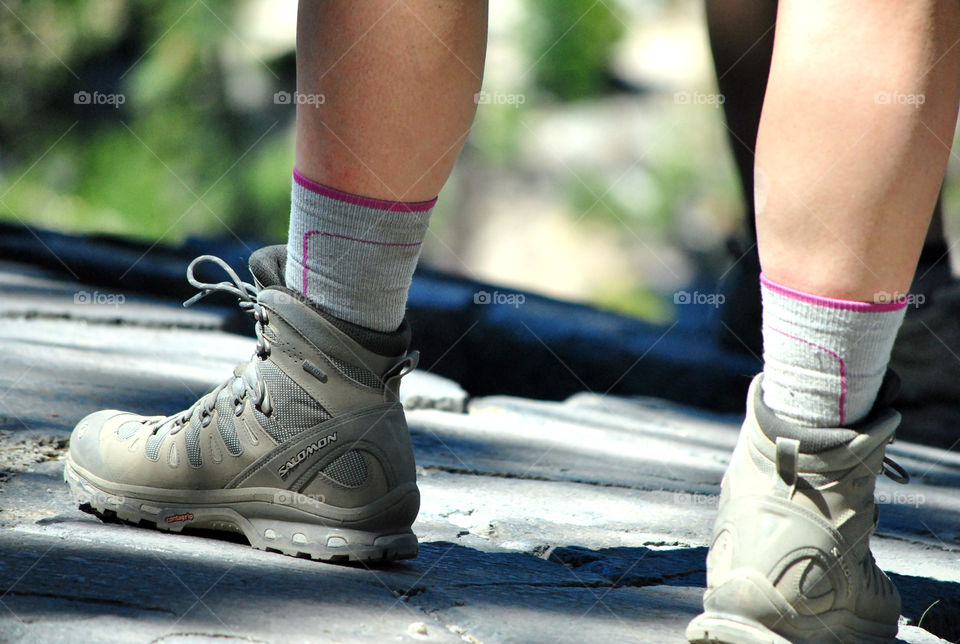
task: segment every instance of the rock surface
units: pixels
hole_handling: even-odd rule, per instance
[[[416,560],[378,567],[327,565],[258,551],[233,541],[195,535],[174,535],[101,521],[77,511],[62,480],[62,457],[73,422],[96,408],[129,408],[151,413],[176,412],[218,383],[253,349],[249,338],[223,332],[217,309],[184,310],[167,299],[131,296],[120,305],[73,302],[77,290],[92,290],[44,272],[7,263],[0,266],[0,393],[0,642],[385,642],[682,642],[685,623],[698,612],[704,581],[704,560],[721,476],[737,435],[739,417],[709,413],[651,398],[615,398],[586,393],[553,403],[499,395],[470,399],[457,384],[433,374],[414,372],[404,383],[417,459],[424,507],[415,526],[422,552]],[[881,520],[874,546],[877,558],[904,592],[902,642],[960,640],[960,455],[945,450],[898,441],[889,451],[915,478],[907,488],[880,481]]]

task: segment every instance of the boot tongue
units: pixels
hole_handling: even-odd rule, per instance
[[[397,358],[407,353],[411,340],[411,331],[406,317],[394,332],[381,332],[365,328],[337,318],[327,313],[309,301],[285,287],[285,268],[287,257],[287,247],[283,245],[275,245],[259,249],[250,256],[248,266],[259,290],[277,288],[299,300],[335,327],[364,348],[381,356],[392,356]]]
[[[250,256],[248,264],[251,273],[259,289],[274,286],[283,286],[285,282],[286,245],[275,245],[259,249]]]
[[[271,323],[264,329],[264,334],[272,343],[277,341],[273,321],[275,317],[281,319],[328,358],[333,358],[348,366],[361,367],[380,377],[401,358],[406,354],[409,332],[391,334],[376,334],[390,337],[397,345],[395,352],[378,352],[349,334],[320,310],[288,289],[281,287],[266,287],[258,293],[258,302],[270,312]],[[369,330],[368,335],[377,333]]]

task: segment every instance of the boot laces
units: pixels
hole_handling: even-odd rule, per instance
[[[200,291],[183,303],[183,307],[189,307],[201,299],[215,292],[224,292],[237,296],[239,307],[255,321],[255,332],[257,339],[254,355],[239,375],[236,373],[185,410],[159,421],[154,429],[154,435],[163,426],[172,422],[171,434],[177,434],[190,419],[196,410],[200,410],[201,427],[209,426],[216,401],[222,391],[228,388],[233,392],[234,414],[239,417],[244,407],[244,400],[249,396],[257,408],[268,417],[273,409],[269,393],[256,368],[257,362],[269,358],[271,347],[270,342],[264,335],[264,326],[270,322],[267,311],[258,301],[259,289],[253,284],[242,281],[233,269],[221,258],[210,255],[202,255],[192,260],[186,269],[187,281]],[[204,262],[211,262],[223,269],[230,279],[216,283],[208,283],[197,280],[194,274],[196,266]]]

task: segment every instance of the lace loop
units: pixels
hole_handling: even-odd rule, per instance
[[[201,255],[192,260],[186,269],[187,281],[200,291],[184,302],[183,306],[188,307],[214,292],[225,292],[238,297],[239,307],[255,321],[256,345],[256,357],[262,360],[270,356],[271,344],[264,336],[264,325],[269,323],[268,313],[258,300],[259,289],[255,285],[242,281],[235,271],[221,258],[210,255]],[[256,360],[251,360],[240,374],[236,373],[181,413],[172,415],[157,423],[153,433],[157,433],[162,426],[172,425],[170,435],[176,434],[190,421],[194,413],[198,413],[201,427],[210,426],[218,397],[223,390],[230,387],[233,397],[234,415],[241,416],[246,396],[251,395],[256,406],[266,415],[270,415],[273,409],[269,393],[264,382],[259,377]],[[210,262],[220,267],[231,279],[216,283],[202,282],[195,277],[194,272],[197,266],[204,262]]]
[[[192,260],[188,266],[186,271],[188,283],[201,291],[183,303],[183,307],[189,307],[201,299],[215,292],[224,292],[229,293],[237,297],[240,308],[254,319],[257,342],[257,353],[260,358],[266,358],[270,353],[270,343],[263,335],[263,328],[269,319],[267,312],[258,302],[258,289],[255,285],[242,281],[235,271],[222,259],[211,255],[201,255]],[[195,267],[204,262],[209,262],[217,265],[230,277],[230,281],[224,281],[216,283],[200,282],[194,275]]]
[[[255,304],[258,291],[256,286],[242,281],[236,273],[225,261],[218,257],[210,255],[202,255],[193,259],[188,266],[186,273],[188,282],[201,291],[183,303],[186,308],[210,294],[217,291],[227,292],[235,295],[243,302]],[[203,262],[211,262],[223,269],[231,279],[231,282],[225,281],[213,284],[202,282],[196,279],[194,273],[195,267]],[[240,308],[244,308],[242,302]]]
[[[909,483],[910,477],[908,472],[891,458],[884,456],[881,473],[895,482],[901,484],[905,484]]]

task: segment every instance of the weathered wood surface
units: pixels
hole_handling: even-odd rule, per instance
[[[61,456],[74,421],[95,408],[127,408],[152,413],[174,412],[221,381],[253,349],[250,339],[223,332],[218,310],[185,310],[163,299],[131,296],[121,303],[73,301],[80,287],[39,270],[5,264],[0,273],[0,642],[213,642],[368,641],[501,642],[682,642],[685,623],[697,612],[704,582],[704,559],[720,478],[737,435],[738,418],[706,413],[653,399],[630,399],[581,394],[557,404],[503,396],[470,399],[454,382],[415,372],[404,384],[424,503],[416,528],[423,549],[418,559],[379,568],[328,565],[261,552],[233,542],[102,523],[74,508],[62,479]],[[933,603],[921,627],[903,625],[900,638],[908,642],[938,641],[931,633],[960,638],[960,456],[945,450],[897,442],[890,451],[915,477],[908,488],[880,482],[881,522],[873,549],[904,592],[904,615],[915,624]]]

